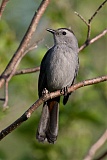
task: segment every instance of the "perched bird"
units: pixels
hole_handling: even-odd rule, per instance
[[[43,58],[41,64],[40,69],[40,73],[39,77],[38,86],[39,97],[41,97],[42,93],[45,88],[50,92],[62,89],[70,86],[73,85],[75,79],[79,68],[78,51],[78,43],[76,38],[74,34],[70,29],[64,28],[60,28],[56,30],[51,29],[47,29],[47,31],[51,32],[53,35],[54,39],[54,43],[53,47],[49,49]],[[43,106],[41,117],[37,131],[36,138],[41,142],[47,141],[50,143],[54,143],[57,139],[58,131],[58,127],[59,107],[60,97],[56,97],[56,98],[51,99],[44,103]],[[63,102],[64,106],[67,102],[70,94],[66,93],[64,96]]]

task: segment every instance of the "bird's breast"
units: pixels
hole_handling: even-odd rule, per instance
[[[52,91],[64,88],[64,87],[69,86],[71,85],[74,78],[75,70],[78,62],[77,58],[78,59],[76,54],[74,53],[73,52],[71,49],[67,49],[61,48],[57,46],[58,47],[54,48],[53,52],[51,52],[51,55],[49,55],[47,66],[47,70],[46,74],[47,80],[48,90],[51,91]]]

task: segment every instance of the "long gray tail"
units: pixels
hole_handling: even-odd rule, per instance
[[[39,142],[43,142],[47,140],[49,143],[53,143],[57,140],[58,130],[58,126],[59,110],[59,102],[55,100],[49,100],[49,101],[44,103],[42,111],[41,117],[37,131],[36,138],[37,138]]]

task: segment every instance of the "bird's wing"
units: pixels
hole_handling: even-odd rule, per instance
[[[41,63],[40,70],[39,78],[38,83],[38,89],[39,97],[43,96],[42,95],[43,89],[46,88],[47,88],[47,80],[46,73],[47,63],[46,59],[47,61],[47,57],[50,52],[51,49],[49,49],[43,58]]]
[[[75,69],[74,77],[72,82],[71,87],[73,85],[76,77],[78,73],[79,67],[79,60],[78,58],[78,63]],[[67,94],[65,97],[64,95],[63,101],[64,106],[67,102],[69,97],[69,96],[71,93]]]

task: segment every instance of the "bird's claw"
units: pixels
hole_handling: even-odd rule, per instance
[[[49,93],[49,92],[45,87],[42,92],[42,95],[45,95]]]
[[[63,89],[60,90],[61,95],[63,93],[64,96],[67,96],[68,95],[68,86],[65,87]],[[64,93],[63,92],[64,92]]]

